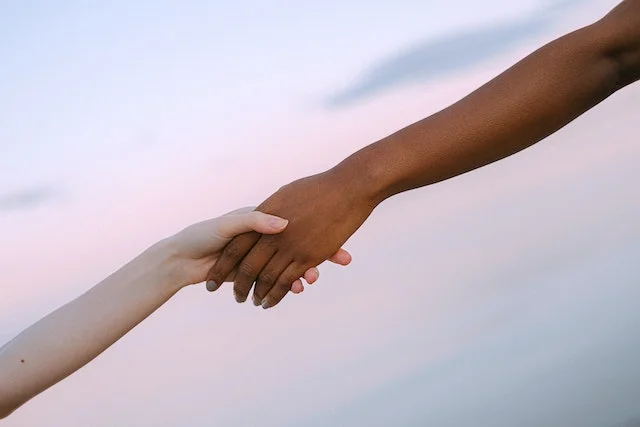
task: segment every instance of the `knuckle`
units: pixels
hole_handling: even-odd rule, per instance
[[[243,253],[243,251],[239,244],[234,240],[233,240],[225,247],[224,252],[227,258],[234,259],[239,259]]]
[[[239,265],[238,269],[238,273],[237,277],[240,278],[245,279],[249,279],[256,276],[254,274],[254,269],[252,265],[248,263],[244,262],[243,262]]]
[[[262,242],[260,242],[268,248],[272,248],[276,246],[278,241],[275,235],[264,235],[262,238]]]
[[[259,274],[258,278],[259,282],[263,283],[264,284],[270,284],[274,282],[274,276],[271,272],[267,271],[264,271]]]

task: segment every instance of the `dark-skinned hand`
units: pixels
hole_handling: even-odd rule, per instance
[[[374,208],[374,204],[346,183],[339,173],[329,171],[324,173],[301,179],[284,186],[257,207],[259,211],[287,218],[289,223],[285,231],[277,235],[264,235],[254,232],[239,235],[229,242],[207,276],[209,290],[216,290],[230,272],[237,268],[234,284],[234,293],[238,302],[244,302],[254,284],[253,303],[269,309],[279,303],[291,288],[291,284],[309,270],[335,255],[351,235],[362,225]]]

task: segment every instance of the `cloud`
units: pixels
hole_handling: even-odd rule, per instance
[[[34,209],[48,202],[54,198],[56,193],[52,188],[46,187],[36,187],[3,195],[0,195],[0,211],[12,211]]]
[[[564,0],[537,11],[527,18],[494,24],[488,27],[467,30],[459,33],[424,42],[395,55],[384,59],[364,72],[359,78],[342,90],[328,97],[325,101],[326,108],[333,109],[348,105],[383,91],[396,87],[417,82],[422,82],[470,68],[508,51],[523,41],[544,33],[555,21],[560,14],[576,3],[583,0]]]

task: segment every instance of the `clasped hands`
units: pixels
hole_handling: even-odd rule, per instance
[[[295,181],[281,188],[255,209],[260,212],[286,219],[288,223],[283,231],[273,234],[262,234],[256,231],[245,232],[234,237],[226,245],[207,274],[207,290],[216,291],[224,281],[233,281],[234,293],[237,303],[246,301],[253,287],[252,299],[255,306],[260,305],[266,309],[277,305],[289,291],[296,293],[304,290],[300,278],[304,277],[309,284],[318,279],[317,266],[326,260],[345,266],[351,262],[351,254],[340,248],[363,223],[376,206],[364,191],[359,191],[353,180],[334,169],[326,172]]]

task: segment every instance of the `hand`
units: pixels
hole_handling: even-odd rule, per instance
[[[254,231],[266,234],[280,233],[287,227],[288,221],[278,217],[255,211],[252,206],[234,211],[220,217],[208,220],[189,226],[166,241],[171,251],[179,262],[179,269],[184,285],[199,283],[205,281],[207,273],[216,262],[224,246],[232,240],[236,235],[250,231]],[[315,283],[319,276],[319,271],[315,268],[310,268],[302,275],[309,284]],[[336,262],[346,264],[350,261],[350,255],[345,251],[341,249],[335,255]],[[292,292],[299,293],[304,290],[301,280],[297,277],[292,283]],[[225,281],[232,281],[237,271],[233,270],[226,277]]]
[[[234,289],[238,302],[245,301],[255,281],[253,303],[267,308],[276,306],[291,288],[291,283],[309,269],[330,258],[362,224],[376,205],[351,185],[358,180],[346,179],[338,173],[330,171],[325,173],[301,179],[283,187],[259,206],[256,210],[288,218],[289,224],[285,231],[277,235],[261,235],[255,232],[242,234],[230,241],[209,273],[207,278],[213,283],[220,283],[237,266]]]

